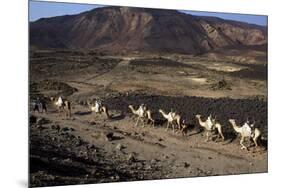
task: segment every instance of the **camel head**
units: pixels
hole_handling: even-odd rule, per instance
[[[250,124],[249,116],[248,118],[247,116],[246,123],[249,124]]]
[[[207,119],[209,122],[212,122],[212,115],[210,114]]]
[[[235,124],[236,123],[234,119],[229,119],[229,121],[231,124]]]
[[[147,106],[145,104],[141,104],[142,108],[146,111],[147,110]]]
[[[139,108],[144,109],[145,107],[146,106],[142,103],[139,107]]]
[[[248,122],[248,125],[252,128],[256,127],[255,126],[255,121],[254,119],[252,123]]]
[[[202,115],[198,114],[194,116],[198,119],[202,117],[200,116]]]

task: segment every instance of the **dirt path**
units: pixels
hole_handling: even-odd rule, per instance
[[[128,67],[130,60],[131,59],[125,59],[120,62],[112,69],[105,73],[94,76],[96,77],[88,78],[86,81],[89,83],[95,84],[102,85],[106,88],[110,86],[113,83],[119,82],[119,81],[123,80],[126,74],[125,73],[127,70],[128,72]]]
[[[152,161],[158,164],[163,171],[170,167],[171,172],[167,173],[170,178],[178,177],[201,176],[209,175],[230,174],[250,173],[257,172],[267,172],[267,152],[260,150],[254,150],[252,147],[250,151],[242,151],[239,146],[238,141],[232,142],[228,140],[224,142],[205,142],[205,133],[199,133],[195,130],[189,131],[186,137],[173,133],[170,129],[167,133],[163,127],[151,128],[149,125],[144,128],[140,126],[134,127],[135,120],[128,114],[124,117],[120,117],[120,112],[113,111],[113,120],[107,120],[103,115],[94,115],[88,112],[86,108],[76,104],[73,118],[69,119],[63,118],[56,113],[52,113],[40,116],[45,118],[57,124],[62,128],[64,127],[76,129],[75,136],[79,136],[87,143],[93,144],[104,149],[108,153],[114,155],[117,145],[121,144],[125,148],[121,149],[121,154],[125,156],[133,153],[139,160]],[[112,132],[116,138],[111,141],[106,140],[104,135]]]

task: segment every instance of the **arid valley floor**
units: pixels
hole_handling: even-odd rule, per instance
[[[214,52],[198,56],[192,56],[173,54],[137,54],[121,55],[109,54],[96,51],[62,50],[30,50],[30,104],[39,96],[47,101],[48,113],[39,113],[30,111],[30,180],[31,186],[45,186],[55,185],[112,182],[157,179],[248,173],[267,172],[267,144],[264,139],[260,148],[249,147],[249,151],[240,149],[239,138],[230,125],[227,119],[234,118],[240,124],[244,123],[247,117],[255,118],[256,126],[263,130],[263,137],[267,138],[267,60],[264,50],[256,49],[252,50],[225,49],[224,53]],[[202,114],[203,120],[210,114],[214,115],[222,124],[226,140],[205,142],[205,132],[198,124],[195,118],[195,114]],[[179,133],[173,133],[171,129],[165,132],[166,122],[157,110],[161,108],[167,112],[172,108],[181,114],[187,121],[189,126],[187,135],[183,136]],[[156,120],[155,128],[148,124],[143,128],[134,126],[136,119],[127,107],[131,104],[135,106],[145,103],[153,112],[153,116]],[[60,95],[65,97],[72,102],[72,117],[61,116],[48,98]],[[108,107],[111,118],[90,112],[87,101],[100,97]]]

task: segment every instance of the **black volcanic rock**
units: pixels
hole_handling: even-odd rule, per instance
[[[209,50],[226,46],[239,45],[258,45],[267,43],[267,35],[265,27],[211,17],[202,17],[190,15],[173,10],[150,9],[121,7],[104,7],[95,9],[75,15],[71,15],[40,19],[30,23],[30,45],[40,48],[64,48],[77,49],[81,48],[92,49],[104,49],[108,51],[118,52],[137,51],[162,52],[170,52],[194,54],[203,53]]]

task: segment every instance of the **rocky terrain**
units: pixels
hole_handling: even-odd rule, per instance
[[[267,68],[258,58],[249,64],[243,61],[225,62],[221,60],[209,60],[206,56],[192,57],[183,55],[169,54],[159,55],[152,54],[120,56],[105,54],[96,51],[54,50],[36,50],[31,52],[30,65],[30,108],[32,109],[34,100],[39,97],[47,102],[48,113],[30,112],[30,182],[32,186],[40,186],[93,183],[188,177],[261,172],[267,172]],[[240,150],[239,137],[232,129],[228,122],[228,118],[235,118],[239,124],[243,123],[247,117],[256,121],[256,126],[263,130],[263,139],[259,148],[250,147],[248,152]],[[211,113],[223,124],[223,131],[227,140],[221,140],[205,142],[205,133],[194,118],[197,113],[202,114],[204,119]],[[188,123],[188,130],[185,137],[178,133],[173,133],[171,129],[165,132],[166,122],[158,112],[159,107],[167,111],[172,108],[179,112]],[[152,116],[156,121],[155,129],[148,124],[143,128],[134,126],[136,119],[128,109],[129,104],[136,106],[144,102],[153,112]],[[72,118],[60,115],[49,98],[62,95],[72,102]],[[103,115],[91,113],[86,102],[100,97],[109,108],[110,120]]]

